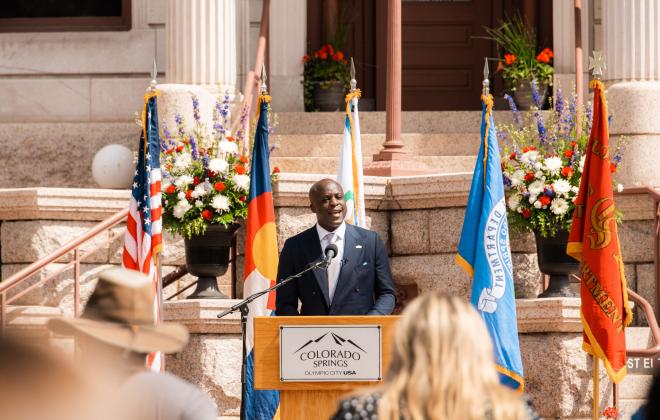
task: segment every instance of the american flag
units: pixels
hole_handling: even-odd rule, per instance
[[[156,323],[161,323],[160,306],[160,296],[158,292],[159,276],[158,268],[156,264],[158,254],[162,248],[162,219],[161,190],[160,151],[156,97],[156,93],[148,93],[145,97],[145,106],[142,116],[143,129],[140,138],[137,165],[133,179],[131,200],[127,222],[123,253],[123,267],[143,272],[152,280],[154,288],[154,318]],[[163,366],[161,353],[151,353],[147,359],[147,365],[153,370],[160,371]]]

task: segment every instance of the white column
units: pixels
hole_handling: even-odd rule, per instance
[[[302,58],[306,52],[306,0],[279,0],[271,2],[270,8],[269,31],[269,54],[270,60],[268,84],[273,98],[272,104],[274,111],[304,111],[303,96],[302,75],[303,71]]]
[[[617,178],[625,187],[642,186],[660,186],[660,167],[657,163],[657,152],[660,148],[660,119],[655,115],[660,106],[660,6],[655,0],[603,0],[603,51],[605,55],[607,67],[604,76],[608,86],[608,101],[613,118],[610,130],[611,136],[625,135],[628,143],[623,156],[623,161]]]
[[[237,78],[236,23],[236,0],[169,0],[166,28],[167,38],[167,65],[166,72],[168,83],[196,85],[201,85],[222,92],[229,91],[233,94],[236,88]]]

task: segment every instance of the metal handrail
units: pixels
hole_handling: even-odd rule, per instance
[[[12,302],[73,266],[74,270],[74,316],[78,317],[80,310],[79,294],[80,268],[81,260],[87,255],[92,254],[107,244],[107,242],[102,244],[83,254],[79,247],[100,234],[109,230],[126,219],[128,214],[128,207],[98,224],[81,236],[71,241],[40,260],[29,265],[0,283],[0,330],[4,329],[7,319],[7,306]],[[74,252],[74,259],[49,276],[35,283],[13,296],[8,297],[9,290],[24,282],[31,276],[70,252]],[[110,238],[108,242],[115,239]]]
[[[641,307],[647,319],[652,335],[654,345],[652,347],[644,349],[627,349],[626,352],[627,356],[632,357],[651,357],[660,354],[660,328],[659,326],[651,305],[647,300],[632,290],[628,289],[629,298]]]

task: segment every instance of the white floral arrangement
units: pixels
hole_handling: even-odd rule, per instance
[[[504,144],[503,151],[502,167],[509,222],[514,229],[536,231],[544,237],[554,237],[559,230],[568,230],[572,222],[574,202],[577,197],[585,160],[585,151],[591,129],[592,111],[590,102],[581,112],[582,119],[576,124],[576,113],[575,94],[566,102],[563,97],[561,89],[557,88],[554,109],[545,115],[539,111],[541,105],[536,85],[532,82],[533,98],[535,105],[529,113],[523,114],[518,111],[512,99],[506,95],[513,114],[513,124],[498,125],[498,138]],[[621,161],[621,155],[624,141],[620,138],[616,149],[611,152],[611,171],[615,173]]]
[[[161,156],[163,207],[163,221],[164,227],[175,233],[187,238],[204,233],[208,225],[217,224],[230,225],[238,222],[247,217],[247,200],[250,186],[249,163],[248,158],[239,153],[239,144],[244,140],[244,133],[240,129],[233,138],[227,130],[230,103],[228,95],[216,103],[213,114],[213,130],[208,130],[200,120],[199,103],[198,98],[192,95],[194,124],[190,130],[181,114],[175,116],[176,130],[174,134],[166,127],[162,127]],[[275,168],[274,173],[278,173],[279,169]]]

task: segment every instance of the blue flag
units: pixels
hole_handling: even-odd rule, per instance
[[[483,111],[481,129],[481,143],[474,172],[463,226],[456,261],[473,278],[471,302],[484,320],[493,342],[497,367],[503,384],[522,391],[524,387],[523,371],[518,336],[512,266],[500,155],[492,113],[493,100],[491,95],[482,98]]]

